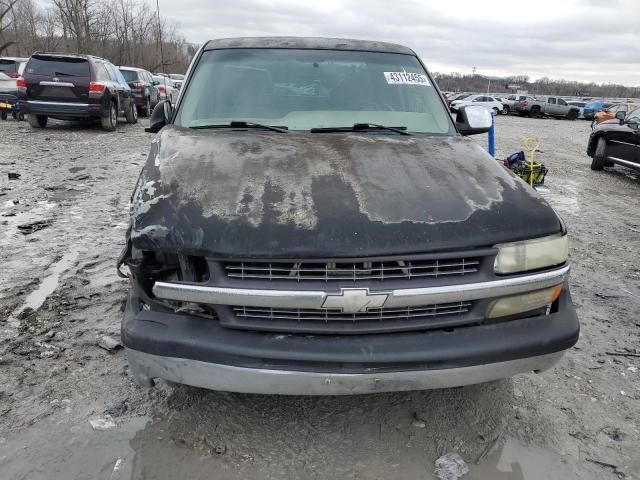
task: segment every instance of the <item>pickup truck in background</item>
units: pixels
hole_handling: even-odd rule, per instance
[[[506,98],[503,97],[502,101],[503,107],[503,113],[506,114],[513,113],[517,111],[517,105],[524,102],[531,102],[536,100],[534,97],[526,95],[511,95]]]
[[[540,116],[544,115],[562,118],[566,118],[570,120],[576,120],[580,113],[580,109],[577,107],[569,105],[566,101],[559,97],[550,96],[548,97],[542,97],[535,100],[520,103],[516,105],[516,109],[521,116]]]

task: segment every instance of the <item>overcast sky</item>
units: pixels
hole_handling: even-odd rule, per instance
[[[528,74],[534,79],[544,76],[572,80],[621,83],[634,86],[640,85],[640,0],[539,0],[524,2],[516,0],[365,0],[160,0],[161,15],[175,19],[181,33],[190,42],[201,43],[209,39],[239,36],[274,35],[323,36],[371,39],[401,43],[414,49],[432,71],[470,73],[473,66],[483,75]]]

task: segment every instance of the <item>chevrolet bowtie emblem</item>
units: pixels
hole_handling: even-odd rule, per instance
[[[374,308],[382,308],[388,298],[389,294],[384,292],[374,293],[370,293],[368,288],[342,288],[340,294],[331,294],[326,296],[321,308],[330,309],[339,309],[344,313],[354,313],[365,312],[369,309]]]

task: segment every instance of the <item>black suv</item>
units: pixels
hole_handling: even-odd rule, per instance
[[[616,164],[640,171],[640,107],[628,113],[624,111],[616,112],[616,118],[611,120],[600,123],[595,126],[590,136],[586,153],[592,158],[591,170],[601,170],[605,167],[612,167]]]
[[[138,115],[132,97],[131,91],[120,71],[107,60],[89,55],[50,53],[35,53],[29,60],[22,75],[17,82],[22,111],[27,114],[30,125],[35,128],[42,128],[46,126],[48,117],[65,120],[100,120],[103,129],[110,131],[116,130],[118,116],[125,116],[128,123],[137,123]]]
[[[143,69],[132,67],[119,67],[120,71],[131,89],[133,98],[141,116],[149,116],[152,110],[159,101],[159,91],[157,87],[158,81],[153,80],[151,73]]]

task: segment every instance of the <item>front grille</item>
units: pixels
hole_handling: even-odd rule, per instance
[[[478,272],[480,265],[480,257],[462,257],[458,258],[424,259],[399,259],[376,261],[302,261],[298,262],[290,261],[266,262],[244,261],[224,263],[224,270],[228,278],[244,280],[289,281],[322,281],[326,282],[337,281],[381,281],[399,279],[409,280],[429,277],[434,278],[446,276],[458,276],[472,274]]]
[[[338,310],[328,309],[284,309],[253,307],[233,307],[235,315],[240,318],[249,318],[265,320],[290,320],[300,322],[314,321],[325,322],[337,321],[344,322],[402,320],[422,319],[445,315],[458,315],[468,312],[471,307],[471,302],[455,302],[442,304],[416,307],[386,308],[370,309],[366,312],[352,313],[343,313]]]

